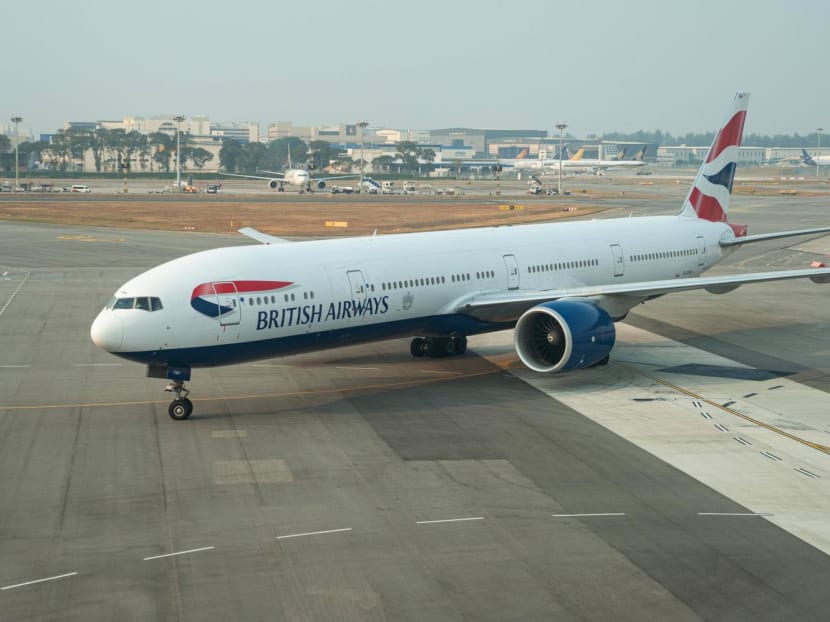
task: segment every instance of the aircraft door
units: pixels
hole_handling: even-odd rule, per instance
[[[515,256],[511,254],[508,254],[503,256],[506,269],[508,289],[511,290],[515,290],[519,288],[520,282],[520,275],[518,262]]]
[[[625,264],[623,252],[620,245],[616,244],[612,244],[610,247],[612,256],[613,272],[614,277],[619,277],[624,275]]]
[[[365,301],[368,295],[364,276],[361,270],[347,270],[347,276],[350,286],[350,293],[351,299],[357,302]]]
[[[241,304],[239,301],[238,292],[233,282],[213,282],[212,286],[216,299],[219,322],[221,326],[239,325],[241,318]]]
[[[704,266],[706,262],[706,247],[705,238],[702,236],[697,236],[698,250],[698,266]]]
[[[367,317],[364,312],[365,307],[368,296],[368,290],[362,270],[348,270],[347,274],[350,290],[351,309],[344,317],[349,325],[353,326],[361,324],[365,322]]]

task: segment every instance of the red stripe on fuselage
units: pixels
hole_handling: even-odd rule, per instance
[[[717,199],[713,197],[705,195],[695,186],[690,195],[689,200],[699,218],[708,220],[714,222],[724,222],[727,220],[726,215]]]
[[[292,282],[274,281],[241,280],[243,281],[231,281],[207,283],[202,284],[195,287],[191,295],[191,299],[198,296],[233,293],[237,292],[240,293],[271,291],[282,288],[293,284]]]
[[[724,127],[719,132],[707,157],[706,162],[710,162],[717,158],[723,150],[729,146],[740,146],[746,115],[746,111],[740,111],[734,115]]]

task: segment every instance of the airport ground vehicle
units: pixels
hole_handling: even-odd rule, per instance
[[[84,193],[90,193],[91,189],[89,186],[81,184],[73,184],[70,189],[71,192]]]

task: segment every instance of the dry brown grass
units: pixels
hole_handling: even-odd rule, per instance
[[[280,201],[211,200],[204,197],[190,197],[179,199],[159,198],[115,199],[111,201],[96,199],[52,199],[38,200],[28,197],[24,200],[0,203],[0,219],[56,223],[74,225],[138,228],[156,230],[193,230],[207,232],[231,232],[248,225],[270,234],[287,236],[354,235],[388,233],[537,222],[598,212],[601,207],[551,202],[526,202],[521,209],[502,209],[497,201],[466,200],[436,201],[425,199],[414,199],[410,201],[357,200],[315,199],[292,202]],[[349,223],[347,227],[330,227],[327,222]]]

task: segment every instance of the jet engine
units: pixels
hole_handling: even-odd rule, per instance
[[[316,185],[319,190],[323,190],[326,186],[326,182],[321,180],[316,182]]]
[[[280,183],[277,179],[272,179],[268,181],[268,185],[271,190],[276,189],[279,187]]]
[[[538,372],[559,372],[590,367],[606,360],[615,342],[615,327],[612,319],[604,310],[586,301],[565,299],[542,304],[529,309],[519,319],[514,330],[514,346],[522,362],[531,369]]]

